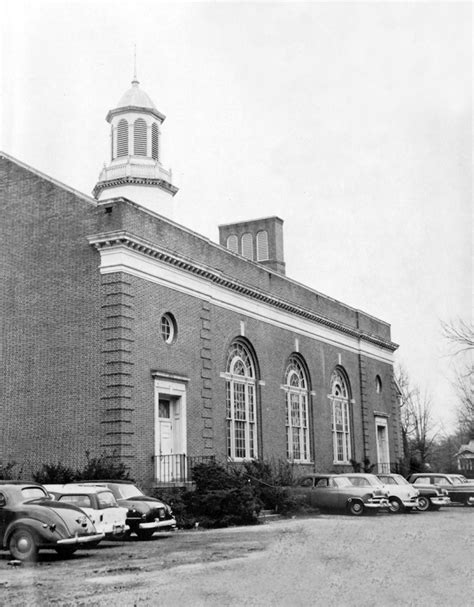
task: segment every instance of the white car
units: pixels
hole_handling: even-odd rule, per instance
[[[389,510],[393,513],[398,513],[406,511],[411,511],[418,508],[418,500],[420,493],[413,485],[411,485],[401,474],[384,473],[376,475],[380,481],[384,484],[389,493]]]
[[[49,494],[57,501],[75,505],[80,508],[86,513],[93,523],[98,532],[104,534],[106,538],[116,537],[124,534],[130,529],[126,523],[127,509],[119,506],[112,492],[108,488],[82,485],[79,483],[72,483],[63,485],[53,484],[44,485]]]

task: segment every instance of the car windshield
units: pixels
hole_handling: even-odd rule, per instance
[[[402,476],[397,474],[395,474],[388,478],[394,479],[390,482],[392,482],[392,484],[397,484],[402,485],[404,484],[409,485],[408,481]]]
[[[463,481],[459,478],[455,476],[452,476],[448,479],[455,485],[459,485],[463,484]]]
[[[41,499],[41,498],[45,499],[49,497],[45,490],[41,487],[25,487],[21,489],[22,495],[24,499]]]
[[[59,501],[71,504],[81,508],[92,508],[90,497],[88,495],[74,494],[68,495],[63,495],[59,497],[58,501]]]
[[[144,495],[136,486],[124,484],[125,485],[116,485],[117,492],[122,499],[130,499],[135,497]]]
[[[384,484],[377,477],[370,475],[366,475],[362,476],[346,476],[354,486],[381,486]]]
[[[103,509],[113,507],[117,507],[118,505],[111,491],[104,491],[97,494],[99,509]]]

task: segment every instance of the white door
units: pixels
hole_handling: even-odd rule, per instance
[[[386,473],[390,472],[390,459],[389,455],[388,432],[386,420],[376,420],[376,437],[377,451],[378,473]]]
[[[172,404],[170,399],[159,399],[159,406],[158,428],[159,434],[159,445],[160,455],[168,455],[174,452],[173,430],[172,409]]]

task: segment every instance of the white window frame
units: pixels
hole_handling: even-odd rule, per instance
[[[255,364],[252,354],[242,342],[234,342],[229,349],[226,371],[222,376],[226,379],[226,430],[227,456],[234,461],[244,461],[258,459],[257,414],[257,398]],[[238,439],[237,434],[240,425],[240,431],[243,427],[244,449],[244,455],[237,455],[238,449],[237,443]],[[244,419],[237,419],[236,397],[240,389],[243,396],[243,408],[240,412]],[[245,373],[236,372],[237,368]]]
[[[333,450],[333,463],[338,465],[345,464],[349,464],[352,457],[351,415],[349,392],[347,383],[340,371],[335,370],[331,377],[331,392],[328,396],[331,402],[332,420]]]
[[[311,461],[310,450],[309,411],[309,402],[308,379],[305,371],[301,363],[296,357],[292,357],[287,367],[285,375],[285,385],[281,387],[286,393],[286,435],[287,457],[288,461],[298,463],[306,463]],[[292,405],[296,399],[298,407],[298,418],[301,425],[293,426]],[[297,451],[295,454],[297,443],[299,446],[299,457]],[[296,379],[297,385],[291,380]]]

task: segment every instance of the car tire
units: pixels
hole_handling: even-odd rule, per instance
[[[56,545],[55,550],[60,557],[64,558],[68,558],[72,556],[77,550],[79,546],[57,546]]]
[[[393,496],[389,498],[389,512],[393,514],[399,514],[403,512],[404,510],[403,504],[402,504],[401,500],[397,497]]]
[[[143,541],[150,540],[152,537],[155,531],[155,529],[143,529],[141,530],[139,529],[135,532],[139,540]]]
[[[354,516],[361,516],[364,512],[364,506],[362,501],[360,500],[352,500],[347,504],[347,509],[350,514]]]
[[[430,509],[431,509],[431,502],[428,496],[420,496],[419,495],[418,500],[417,510],[422,511],[426,511]]]
[[[10,553],[14,559],[22,561],[29,561],[36,560],[38,552],[38,544],[35,535],[29,530],[25,528],[21,528],[14,530],[9,539],[8,545]]]

